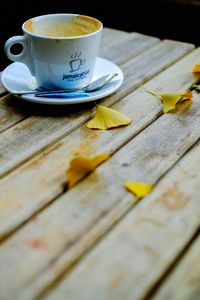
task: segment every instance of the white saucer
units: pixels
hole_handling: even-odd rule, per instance
[[[92,81],[100,77],[110,73],[118,73],[118,75],[106,86],[99,90],[94,92],[90,92],[89,95],[82,95],[75,98],[53,98],[37,97],[33,95],[22,95],[17,97],[21,99],[37,103],[50,104],[56,104],[60,105],[65,104],[74,104],[93,101],[107,96],[111,94],[117,90],[121,85],[124,78],[123,73],[119,67],[110,61],[102,58],[97,58],[97,60],[94,75]],[[30,90],[36,88],[36,83],[35,79],[31,74],[25,64],[15,62],[8,66],[2,73],[1,80],[4,87],[7,91],[11,93],[15,93],[19,92],[23,90]]]

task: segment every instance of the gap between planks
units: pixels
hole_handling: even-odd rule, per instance
[[[104,152],[113,153],[147,126],[161,113],[161,106],[159,100],[140,89],[130,94],[117,104],[112,107],[118,110],[132,118],[134,122],[128,127],[107,131],[90,130],[84,125],[33,159],[0,181],[0,237],[2,239],[23,223],[53,199],[63,192],[63,187],[66,181],[65,172],[70,161],[77,153],[87,155],[95,155]],[[187,88],[193,79],[192,75],[187,70],[199,59],[199,55],[200,50],[197,50],[189,56],[167,71],[153,79],[149,84],[151,89],[155,89],[158,86],[168,86],[170,90]],[[179,76],[171,82],[171,76],[176,72]],[[184,87],[186,81],[188,86]],[[70,147],[68,141],[70,138]],[[141,99],[139,103],[137,99]],[[29,197],[29,202],[26,201]]]
[[[63,108],[57,111],[57,117],[56,112],[52,114],[51,110],[44,109],[44,115],[34,116],[27,119],[6,131],[0,135],[1,157],[0,177],[4,176],[29,159],[47,148],[52,144],[66,136],[73,131],[86,122],[92,117],[93,113],[87,107],[93,107],[93,103],[86,106],[79,106],[79,111],[74,112],[76,108],[68,107],[68,116],[63,115]],[[141,84],[153,77],[167,67],[175,62],[191,50],[193,46],[187,44],[165,41],[147,51],[143,55],[138,56],[122,66],[125,76],[124,82],[121,88],[114,94],[103,99],[100,103],[110,106],[137,88]],[[4,151],[5,147],[8,151]]]
[[[198,166],[200,162],[200,143],[194,146],[161,181],[157,185],[151,195],[139,203],[110,233],[79,262],[70,274],[67,275],[57,286],[52,289],[47,297],[42,297],[42,299],[49,300],[55,299],[64,300],[66,295],[70,295],[70,300],[87,300],[94,299],[99,300],[120,299],[130,299],[139,300],[144,299],[152,287],[173,263],[180,254],[199,228],[199,224],[198,187],[200,183],[200,177],[198,171]],[[181,290],[177,290],[177,286],[173,276],[169,281],[173,288],[175,297],[170,297],[172,294],[158,294],[157,299],[185,299],[176,295],[184,295]],[[179,272],[179,284],[184,275]],[[197,267],[197,276],[199,273],[200,268]],[[199,251],[196,255],[199,259]],[[197,298],[185,298],[188,299],[199,299]],[[189,271],[185,269],[185,274]],[[79,288],[77,291],[77,281]]]
[[[114,108],[131,117],[135,122],[127,127],[117,129],[110,131],[94,131],[86,128],[85,125],[75,131],[58,143],[17,170],[1,180],[0,185],[0,236],[3,238],[34,214],[63,191],[63,187],[66,181],[65,172],[70,161],[76,154],[95,155],[104,152],[112,153],[118,150],[119,148],[147,126],[161,113],[161,108],[160,101],[156,98],[143,91],[143,89],[139,89],[126,97],[119,103],[114,105]],[[187,72],[199,58],[199,54],[200,50],[197,50],[189,56],[155,78],[148,83],[153,91],[157,86],[168,86],[169,90],[178,90],[189,87],[193,79],[192,74]],[[174,73],[178,74],[176,81],[171,79]],[[188,82],[188,86],[184,88],[185,82]],[[70,148],[68,141],[70,138]],[[137,99],[141,99],[139,103]],[[26,201],[29,197],[29,202]]]
[[[98,231],[98,227],[102,232],[102,236],[96,239],[95,242],[91,244],[91,248],[89,246],[85,252],[82,251],[81,247],[75,247],[75,251],[80,252],[80,256],[76,260],[72,261],[71,265],[68,265],[66,269],[63,269],[63,272],[48,286],[38,295],[38,299],[46,299],[53,289],[56,289],[56,284],[59,288],[59,282],[61,281],[62,286],[62,280],[67,280],[68,273],[72,272],[74,267],[76,273],[76,269],[77,263],[84,261],[84,257],[90,255],[93,249],[95,249],[103,240],[105,238],[111,234],[113,229],[115,230],[114,226],[120,226],[120,222],[123,222],[123,218],[126,218],[133,208],[133,205],[130,205],[130,201],[129,204],[127,202],[126,209],[124,203],[120,209],[120,205],[119,205],[113,209],[115,217],[116,222],[113,221],[112,226],[107,228],[100,223],[95,228],[90,230],[83,238],[84,242],[88,242],[91,236],[99,236],[94,233]],[[178,256],[169,268],[169,270],[165,270],[161,278],[158,279],[158,282],[155,282],[153,287],[147,292],[147,295],[143,295],[141,299],[139,296],[138,300],[148,300],[152,299],[159,300],[163,299],[164,300],[168,299],[175,300],[188,300],[194,299],[188,296],[186,292],[186,298],[176,297],[172,298],[171,294],[167,293],[165,288],[164,291],[164,297],[162,293],[163,290],[161,285],[161,294],[163,297],[160,296],[160,293],[158,293],[158,297],[156,292],[162,282],[168,274],[171,269],[177,266],[177,263],[194,241],[199,234],[199,229],[193,236],[184,249],[182,249]],[[179,165],[181,158],[185,159],[185,156],[190,155],[196,145],[200,146],[199,140],[179,159],[176,163],[159,178],[157,182],[155,182],[154,189],[160,184],[165,176],[169,176],[172,171],[173,167],[177,164]],[[191,271],[191,276],[193,273],[197,277],[200,271],[197,265],[197,274]],[[174,279],[173,277],[169,279],[170,286],[174,283]],[[116,211],[122,210],[120,215],[116,219]],[[179,292],[177,293],[177,285],[173,285],[175,286],[173,293],[175,294],[179,294]],[[151,298],[153,293],[156,293],[156,297]],[[197,253],[198,257],[196,257],[196,262],[199,256],[199,252]],[[191,292],[195,292],[191,289],[189,295],[191,296]],[[181,293],[180,293],[182,297],[185,293]],[[139,204],[136,201],[135,205]],[[196,245],[194,249],[197,249]],[[87,300],[91,298],[85,299],[83,300]],[[111,298],[105,298],[108,300]],[[156,220],[154,224],[156,225]],[[102,298],[98,300],[105,299]],[[195,300],[199,298],[194,298]],[[158,221],[157,225],[159,225]],[[175,270],[175,274],[177,273]],[[78,300],[79,298],[75,299]],[[169,288],[169,286],[166,287]],[[60,292],[57,293],[60,294]]]
[[[19,297],[19,299],[30,299],[47,286],[80,256],[80,251],[84,252],[117,220],[127,207],[133,205],[129,202],[133,197],[123,189],[123,183],[126,179],[156,182],[194,144],[199,138],[199,128],[198,117],[200,113],[199,105],[200,97],[195,95],[193,106],[187,112],[183,110],[176,114],[163,115],[148,127],[139,135],[116,153],[93,173],[80,183],[61,197],[46,210],[28,224],[1,246],[0,255],[2,270],[0,283],[2,295]],[[173,218],[174,212],[170,207],[177,203],[168,203],[170,210],[163,210],[166,214],[171,211],[171,215],[165,217]],[[193,230],[194,223],[188,223],[186,228],[187,233]],[[188,214],[193,214],[193,206],[192,211],[187,208],[185,211],[187,220]],[[158,218],[157,223],[162,222],[160,212],[158,209]],[[12,290],[5,286],[12,280]],[[118,211],[112,212],[114,204]],[[15,278],[16,273],[21,273],[20,277]],[[176,194],[176,200],[183,201]],[[180,208],[184,208],[186,206],[178,206],[175,212]],[[104,218],[97,222],[103,213]],[[96,233],[94,224],[99,227]],[[39,249],[34,249],[34,245],[38,245]],[[91,232],[84,233],[92,227]],[[140,210],[140,205],[134,208]],[[171,77],[172,85],[175,81]],[[171,126],[175,129],[172,133]],[[163,209],[162,205],[157,208]],[[77,241],[80,236],[81,240]]]
[[[155,300],[162,300],[166,299],[177,300],[198,300],[200,297],[200,288],[199,284],[200,276],[200,262],[199,264],[200,256],[199,252],[200,246],[200,235],[198,234],[196,238],[187,250],[187,251],[179,262],[166,279],[165,281],[157,291],[157,293],[150,299]]]
[[[165,290],[165,285],[166,287],[167,283],[175,280],[177,279],[173,279],[174,275],[173,274],[178,272],[180,275],[180,270],[178,269],[181,269],[180,265],[184,264],[185,259],[185,255],[186,257],[191,256],[190,252],[191,252],[190,248],[194,249],[193,248],[196,243],[198,244],[197,239],[198,241],[200,231],[199,227],[197,230],[173,262],[166,271],[150,290],[149,290],[147,294],[144,298],[143,300],[163,299],[163,296],[157,296],[163,292],[161,291]],[[188,294],[186,291],[188,287],[186,288],[185,288],[183,293],[181,294],[187,296],[184,298],[189,300],[192,299],[194,300],[195,298],[191,296],[192,289],[188,289],[190,296],[190,298],[188,298]],[[183,300],[183,297],[172,297],[172,294],[170,295],[168,290],[167,295],[168,293],[168,297],[167,299],[165,295],[165,299],[178,300]],[[176,290],[183,289],[182,283],[180,281],[178,285],[178,283],[176,283]],[[192,273],[195,276],[200,275],[200,268],[198,274],[194,273],[195,269],[194,268],[190,274],[191,277]],[[198,269],[198,265],[196,269],[197,271]]]

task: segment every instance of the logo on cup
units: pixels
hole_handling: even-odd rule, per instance
[[[86,62],[86,59],[82,59],[80,58],[81,54],[81,52],[74,52],[71,56],[72,61],[71,59],[69,63],[70,67],[70,72],[74,72],[79,70]]]
[[[80,52],[74,52],[71,56],[71,61],[70,59],[69,64],[70,68],[69,73],[74,73],[72,74],[63,74],[62,80],[66,80],[70,81],[79,80],[85,78],[86,78],[90,71],[91,70],[83,70],[79,72],[80,69],[85,65],[86,61],[86,59],[82,59],[81,57],[82,53]]]

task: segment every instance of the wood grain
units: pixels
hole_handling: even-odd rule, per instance
[[[169,278],[165,281],[154,297],[152,297],[152,300],[163,300],[167,299],[176,300],[196,300],[200,299],[200,262],[199,258],[200,246],[200,237],[199,236],[186,253],[178,265],[175,266],[175,270],[169,274]]]
[[[108,131],[89,130],[85,124],[42,153],[8,176],[0,181],[0,239],[3,238],[37,211],[63,192],[66,180],[65,171],[69,165],[70,160],[79,154],[89,155],[90,156],[105,152],[112,154],[124,144],[155,119],[161,112],[160,100],[146,93],[142,88],[122,99],[119,103],[114,105],[113,108],[129,116],[133,119],[133,123],[127,127]],[[148,85],[152,90],[165,86],[169,90],[178,90],[188,88],[193,79],[191,72],[187,72],[200,57],[200,52],[198,49],[185,59],[181,61],[151,81]],[[177,77],[171,77],[177,72]]]
[[[110,60],[117,64],[121,64],[135,56],[140,54],[150,47],[150,45],[152,46],[159,42],[157,38],[144,35],[137,33],[131,33],[127,36],[125,36],[116,44],[112,44],[106,48],[101,49],[100,54],[101,56]]]
[[[8,94],[6,94],[0,98],[0,133],[4,131],[23,120],[29,116],[31,114],[28,114],[25,110],[22,103],[22,105],[19,104],[17,99]]]
[[[25,226],[13,236],[2,244],[0,251],[0,263],[1,267],[0,280],[0,288],[3,299],[11,298],[15,295],[15,299],[33,299],[40,291],[45,289],[50,284],[63,272],[67,271],[108,229],[124,215],[126,211],[131,209],[133,196],[124,189],[123,185],[125,180],[134,181],[146,181],[154,183],[168,171],[200,137],[199,127],[200,123],[200,96],[196,96],[193,104],[189,110],[182,109],[179,113],[163,115],[123,147],[93,173],[73,188],[68,191],[44,211],[39,214],[34,220]],[[185,235],[180,235],[182,246],[185,242],[184,237],[188,237],[198,223],[193,217],[193,212],[198,210],[198,195],[190,201],[182,199],[183,193],[176,194],[175,203],[170,197],[165,190],[166,205],[162,205],[162,201],[155,200],[159,203],[155,208],[155,219],[154,223],[158,222],[161,228],[165,229],[162,222],[171,224],[173,217],[180,212],[182,217],[173,225],[173,229],[181,228]],[[158,233],[154,226],[150,227],[154,229],[154,235],[146,235],[146,220],[144,224],[145,229],[143,239],[144,243],[155,244],[155,238]],[[119,248],[120,242],[117,238],[114,248],[108,249],[106,257],[109,261],[109,252],[114,257],[124,251],[122,246],[119,252],[115,250]],[[199,183],[193,180],[189,190],[195,191]],[[150,218],[151,204],[146,209],[146,218]],[[147,247],[147,251],[157,260],[158,256],[154,255]],[[182,216],[187,220],[183,230]],[[107,261],[102,260],[103,266],[109,265]],[[191,162],[191,172],[196,171]],[[137,266],[128,271],[136,272]],[[113,273],[106,270],[107,277]],[[194,161],[194,166],[198,167],[198,161]],[[162,241],[164,249],[169,249]],[[156,191],[163,191],[160,186]],[[139,261],[142,256],[132,261]],[[175,192],[172,188],[172,199]],[[132,247],[126,251],[133,251]],[[12,281],[12,288],[8,283]],[[162,231],[161,238],[165,237]],[[138,292],[139,287],[133,290]],[[199,158],[199,152],[195,157]],[[144,291],[144,285],[140,288]],[[137,256],[135,252],[133,258]],[[16,273],[21,275],[16,277]]]
[[[101,243],[97,245],[57,287],[50,291],[49,296],[44,298],[47,300],[60,299],[58,300],[66,299],[67,294],[71,300],[86,300],[93,299],[97,300],[124,299],[131,299],[138,300],[146,298],[148,292],[170,266],[188,242],[193,234],[198,230],[200,224],[199,213],[199,196],[197,192],[199,188],[200,180],[199,170],[200,158],[200,142],[197,147],[187,154],[161,181],[155,188],[151,195],[139,203],[116,227]],[[170,281],[173,287],[175,293],[160,294],[156,299],[162,300],[167,299],[179,300],[186,299],[199,299],[199,266],[195,267],[194,274],[193,293],[188,285],[191,278],[187,273],[192,274],[193,266],[199,265],[199,248],[194,250],[197,260],[192,261],[193,263],[184,268],[185,276],[181,275],[180,281],[174,281],[172,276]],[[150,173],[145,179],[151,181],[152,177]],[[132,176],[138,178],[138,174]]]
[[[70,133],[91,118],[91,108],[95,105],[91,103],[81,106],[67,106],[66,112],[63,107],[43,107],[37,113],[38,107],[37,105],[35,111],[33,111],[33,105],[32,110],[34,115],[0,134],[0,175],[1,177],[9,172],[56,141]],[[125,76],[124,82],[121,88],[114,94],[103,99],[101,103],[109,106],[118,101],[138,87],[142,83],[148,80],[179,59],[194,47],[192,45],[169,41],[165,41],[125,63],[121,67]]]
[[[0,97],[2,93],[4,93],[5,90],[2,84],[1,80],[1,76],[2,72],[0,72]]]
[[[119,30],[106,27],[104,27],[102,37],[101,44],[102,48],[110,46],[112,44],[116,44],[122,39],[123,39],[129,35],[129,33],[124,31]]]

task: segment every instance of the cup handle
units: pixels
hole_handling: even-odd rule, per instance
[[[25,64],[29,69],[33,76],[34,76],[34,68],[30,54],[29,49],[27,38],[24,36],[16,36],[9,38],[6,42],[4,48],[6,54],[9,59],[16,62],[20,62]],[[17,54],[13,54],[11,51],[11,47],[15,44],[20,44],[22,45],[22,49],[21,53]]]

